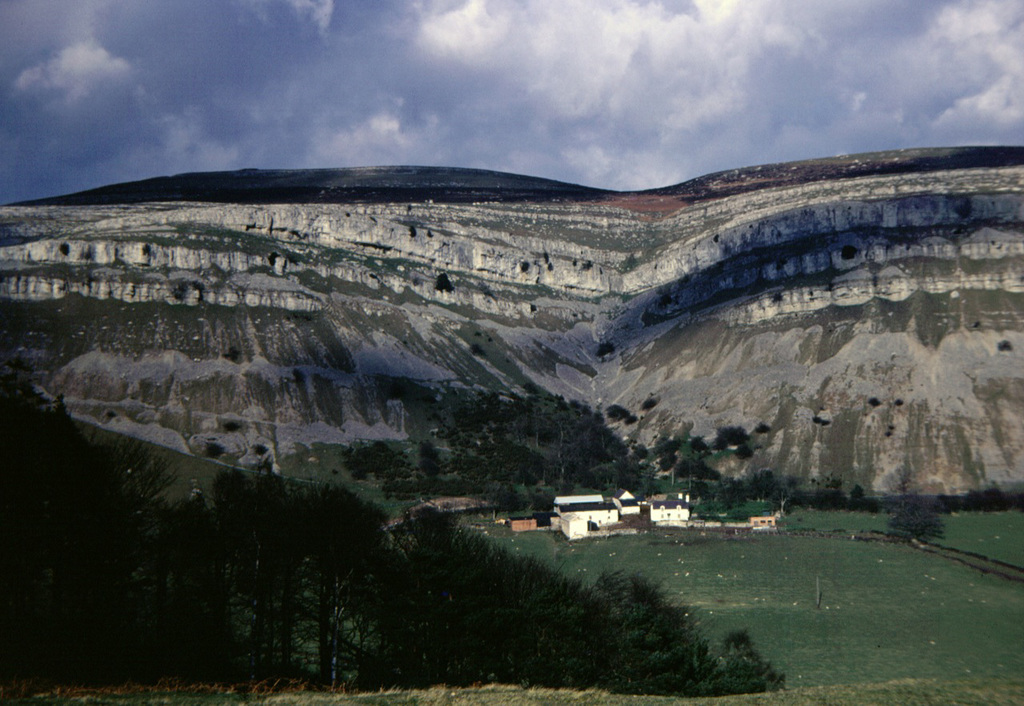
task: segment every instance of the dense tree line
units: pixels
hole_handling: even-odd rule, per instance
[[[382,512],[341,487],[290,483],[272,474],[223,473],[208,492],[175,502],[165,501],[166,473],[139,445],[100,448],[85,441],[60,404],[44,406],[30,396],[0,394],[0,434],[6,456],[0,475],[0,679],[39,677],[77,682],[152,681],[162,677],[224,681],[290,677],[369,688],[498,682],[574,687],[596,686],[632,693],[714,694],[778,688],[783,680],[739,633],[713,650],[684,608],[669,603],[663,592],[639,576],[607,574],[591,586],[564,576],[536,560],[514,556],[445,515],[427,515],[389,527]]]
[[[532,506],[547,510],[555,493],[578,488],[626,487],[643,489],[652,476],[643,474],[641,463],[642,455],[631,449],[605,424],[605,416],[577,402],[571,402],[536,391],[525,396],[503,396],[495,394],[467,394],[437,419],[436,441],[423,441],[413,455],[382,442],[355,445],[346,452],[345,464],[356,480],[373,478],[391,498],[408,499],[434,495],[475,495],[487,497],[502,509],[513,511]],[[548,488],[551,492],[531,495],[520,490],[523,486]]]
[[[670,435],[658,438],[651,447],[624,443],[605,421],[630,423],[628,409],[611,404],[603,414],[580,403],[553,396],[529,385],[525,395],[467,394],[434,414],[435,438],[423,441],[413,450],[379,441],[354,445],[345,452],[345,463],[354,479],[375,481],[388,496],[402,500],[445,495],[472,495],[489,500],[500,511],[549,510],[554,496],[587,489],[609,492],[621,487],[645,493],[686,490],[700,503],[695,510],[708,518],[744,519],[753,512],[802,508],[892,513],[894,500],[866,493],[860,484],[847,485],[842,478],[826,475],[808,481],[767,468],[752,468],[740,476],[726,477],[713,467],[723,458],[751,459],[762,435],[772,431],[769,425],[760,422],[749,431],[738,425],[721,426],[713,436]],[[1024,493],[1009,493],[993,488],[956,496],[937,496],[939,512],[1024,509]],[[653,397],[642,406],[648,409],[658,404]],[[410,396],[409,384],[398,391]]]

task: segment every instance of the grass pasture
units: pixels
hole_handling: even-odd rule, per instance
[[[933,543],[962,551],[973,552],[1000,561],[1024,567],[1024,513],[1015,511],[1002,512],[966,512],[941,516],[945,526],[944,536]],[[859,512],[825,511],[798,509],[785,518],[785,528],[789,530],[813,530],[822,532],[847,533],[862,531],[886,531],[888,515],[884,513],[873,514]]]
[[[1024,512],[1011,512],[975,513],[960,513],[950,516],[945,516],[945,535],[935,543],[963,551],[973,552],[1000,561],[1024,567]]]
[[[884,513],[875,514],[863,512],[829,511],[813,510],[800,508],[786,515],[783,521],[785,530],[810,530],[822,532],[846,533],[875,531],[882,532],[886,531],[888,515]]]
[[[558,566],[564,572],[591,580],[605,570],[636,571],[658,582],[682,604],[690,606],[708,635],[716,640],[734,629],[748,628],[760,651],[786,674],[788,687],[873,683],[901,679],[1012,678],[1024,672],[1024,585],[984,574],[951,561],[904,546],[835,538],[778,535],[725,537],[697,531],[678,531],[580,541],[570,544],[552,533],[494,533],[497,539],[516,552],[533,554]],[[818,581],[822,592],[821,607],[815,607]]]

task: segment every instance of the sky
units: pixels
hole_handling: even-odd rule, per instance
[[[1024,1],[1012,0],[0,0],[0,203],[57,195],[118,182],[185,172],[240,169],[421,165],[484,168],[615,189],[652,188],[735,167],[877,150],[932,146],[1024,144]]]

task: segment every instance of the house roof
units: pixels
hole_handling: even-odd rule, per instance
[[[615,505],[611,503],[599,502],[590,502],[588,503],[574,503],[568,506],[568,509],[573,513],[593,511],[616,511],[617,509]]]
[[[689,503],[681,500],[653,500],[651,503],[652,508],[663,509],[686,509],[690,507]]]
[[[614,497],[621,500],[628,499],[634,499],[634,495],[629,491],[624,489],[620,489],[615,493]]]
[[[583,503],[603,502],[604,498],[600,495],[593,494],[595,495],[577,495],[557,496],[554,501],[555,506]]]
[[[636,507],[640,504],[638,500],[634,498],[626,498],[618,500],[619,504],[623,507]]]

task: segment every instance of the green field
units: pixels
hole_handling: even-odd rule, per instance
[[[962,551],[969,551],[1018,566],[1024,566],[1024,512],[968,512],[942,516],[945,527],[944,536],[933,542]],[[784,521],[784,528],[794,530],[814,530],[834,533],[865,531],[885,532],[888,516],[884,513],[875,514],[852,512],[805,510],[801,509],[789,514]]]
[[[872,531],[885,532],[887,523],[888,515],[884,513],[876,514],[857,512],[809,510],[801,508],[786,515],[781,526],[788,530],[814,530],[823,532],[850,533],[855,532]]]
[[[788,687],[879,682],[911,678],[1011,678],[1024,672],[1024,585],[984,574],[907,546],[827,538],[779,535],[724,538],[694,530],[580,541],[570,544],[554,533],[510,533],[496,529],[491,535],[517,553],[533,554],[555,564],[564,572],[591,580],[606,570],[636,571],[658,582],[682,604],[692,607],[705,632],[715,640],[732,630],[747,627],[762,653],[786,674]],[[818,581],[822,592],[821,608],[815,606]],[[964,536],[984,524],[963,527]],[[885,518],[851,517],[847,522]]]
[[[962,513],[945,517],[945,536],[935,542],[963,551],[974,552],[1001,561],[1024,567],[1024,512],[1012,512]]]

